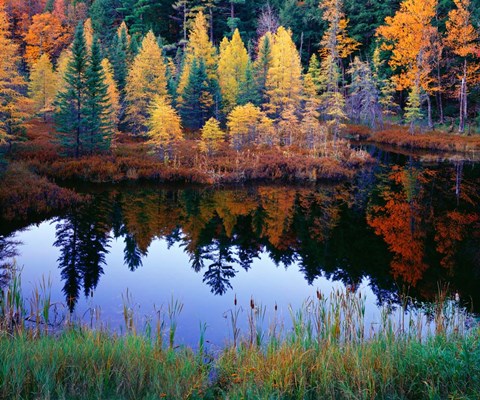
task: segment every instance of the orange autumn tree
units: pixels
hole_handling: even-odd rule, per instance
[[[393,78],[398,90],[408,89],[410,92],[414,92],[413,87],[417,86],[417,90],[423,89],[427,94],[428,115],[429,125],[432,125],[431,118],[431,107],[429,95],[436,89],[432,86],[433,80],[431,76],[432,60],[438,51],[438,32],[436,27],[432,26],[432,21],[436,16],[437,0],[405,0],[393,17],[387,17],[384,25],[378,28],[377,35],[384,40],[380,48],[391,52],[391,57],[388,63],[397,74]]]
[[[71,36],[63,26],[57,17],[50,13],[44,13],[33,16],[32,23],[24,39],[26,46],[25,55],[25,59],[29,65],[32,65],[41,55],[45,53],[49,55],[50,59],[56,59],[60,53],[71,41]]]
[[[453,70],[460,83],[458,90],[458,95],[460,106],[459,132],[463,134],[465,127],[465,123],[467,116],[467,108],[468,83],[475,80],[478,82],[478,72],[480,65],[474,62],[480,53],[479,35],[472,24],[471,14],[469,10],[470,6],[470,0],[454,0],[456,9],[451,10],[448,15],[450,17],[446,23],[447,32],[445,43],[452,53],[464,60],[460,69],[454,68]]]

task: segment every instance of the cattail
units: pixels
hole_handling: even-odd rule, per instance
[[[237,306],[237,298],[235,293],[234,300],[234,306]]]
[[[275,301],[275,305],[274,308],[276,312],[278,308],[277,305],[277,304]]]
[[[250,301],[250,306],[252,310],[256,307],[255,306],[253,298],[253,296]]]
[[[317,289],[316,293],[317,297],[318,300],[322,300],[322,296],[321,292]]]

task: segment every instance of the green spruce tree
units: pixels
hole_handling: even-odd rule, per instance
[[[83,112],[85,116],[85,132],[86,136],[85,145],[85,149],[90,153],[109,150],[113,131],[111,113],[112,112],[108,92],[108,87],[105,81],[105,76],[102,64],[102,56],[100,46],[98,40],[94,37],[90,54],[91,54],[86,73],[86,97]]]
[[[126,78],[128,73],[129,55],[129,46],[128,33],[124,24],[120,29],[117,35],[115,35],[113,41],[111,58],[114,71],[115,78],[117,82],[119,90],[122,96],[124,95],[124,91],[126,83]]]
[[[88,66],[88,54],[85,42],[83,26],[82,21],[77,26],[71,50],[71,56],[64,79],[65,83],[65,87],[59,94],[57,98],[57,107],[56,122],[59,140],[61,145],[67,154],[73,154],[77,159],[82,152],[85,129],[85,118],[84,111],[87,89],[87,83],[86,74]]]
[[[210,81],[207,75],[206,67],[204,62],[195,58],[193,61],[188,79],[187,84],[182,95],[182,101],[179,107],[180,114],[185,127],[196,130],[200,129],[208,119],[212,116],[214,109],[216,92],[214,83]]]

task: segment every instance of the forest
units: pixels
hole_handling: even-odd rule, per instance
[[[182,154],[181,141],[195,138],[195,157],[213,157],[227,147],[237,152],[253,146],[313,157],[346,158],[352,154],[338,156],[349,146],[341,137],[357,131],[384,130],[395,125],[410,134],[438,129],[439,138],[450,132],[472,136],[478,131],[479,111],[480,11],[467,0],[421,0],[356,2],[352,0],[274,0],[267,2],[252,0],[93,0],[1,0],[0,5],[0,143],[7,154],[18,143],[28,143],[29,131],[38,131],[44,123],[58,155],[76,158],[118,150],[124,142],[145,144],[148,153],[167,164]]]

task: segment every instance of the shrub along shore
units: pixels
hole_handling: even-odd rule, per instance
[[[364,126],[350,125],[345,131],[345,136],[373,144],[387,144],[393,147],[409,149],[428,150],[436,152],[444,152],[453,153],[459,156],[470,153],[476,153],[480,152],[480,135],[457,134],[442,131],[427,131],[423,132],[417,131],[412,134],[407,127],[395,125],[390,125],[381,130],[372,130]]]
[[[231,340],[224,348],[213,350],[205,340],[205,325],[201,330],[196,350],[174,343],[178,316],[184,305],[172,299],[165,314],[158,314],[156,323],[148,324],[140,334],[133,323],[135,317],[125,304],[124,311],[126,333],[122,335],[69,322],[57,330],[52,322],[52,303],[43,283],[33,297],[28,312],[19,290],[20,281],[13,277],[8,287],[2,290],[0,306],[0,397],[7,399],[162,399],[322,399],[411,399],[480,398],[480,331],[476,328],[466,329],[468,319],[454,301],[440,297],[430,322],[420,313],[410,313],[410,319],[400,318],[397,323],[385,311],[375,329],[367,332],[365,321],[365,298],[359,293],[335,291],[328,298],[317,292],[317,299],[308,299],[300,310],[291,310],[292,328],[287,332],[280,333],[282,322],[276,320],[265,329],[265,308],[251,300],[248,313],[249,330],[241,333],[238,327],[239,308],[237,304],[230,310]]]

